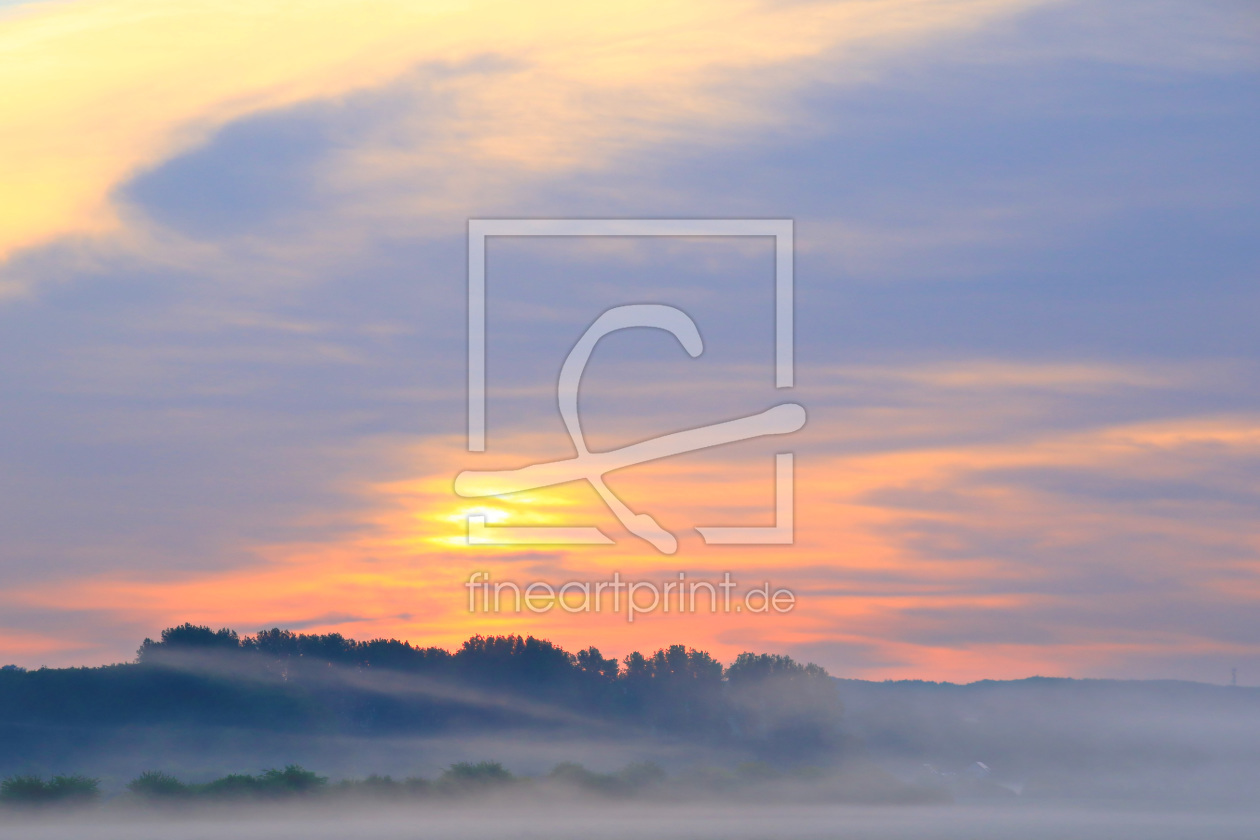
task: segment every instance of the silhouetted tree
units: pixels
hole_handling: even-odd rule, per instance
[[[720,729],[724,715],[722,707],[722,666],[706,652],[680,645],[673,645],[656,651],[650,658],[634,651],[625,658],[625,693],[630,713],[654,727],[672,731],[685,731],[695,734],[714,733]]]
[[[616,679],[619,673],[619,662],[614,658],[604,658],[597,647],[592,646],[576,653],[576,661],[579,669],[586,674],[602,681],[610,682]]]
[[[209,627],[186,624],[162,630],[160,643],[146,637],[136,654],[139,662],[150,660],[160,651],[165,652],[193,651],[197,652],[212,651],[236,651],[240,649],[240,639],[235,631],[225,628],[215,631]]]
[[[746,653],[740,654],[726,671],[728,701],[737,737],[757,743],[768,752],[786,756],[828,747],[837,743],[842,707],[836,685],[824,669],[815,664],[802,665],[788,656]]]
[[[574,683],[574,677],[578,672],[577,662],[574,656],[548,641],[533,637],[509,636],[484,636],[478,635],[466,640],[454,656],[455,673],[464,679],[477,684],[514,689],[522,693],[555,697],[562,696]]]

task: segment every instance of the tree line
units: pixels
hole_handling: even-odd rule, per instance
[[[783,771],[761,762],[745,762],[732,768],[710,767],[691,768],[672,776],[653,762],[636,762],[611,772],[597,772],[575,762],[561,762],[544,776],[518,776],[495,761],[453,763],[433,779],[418,776],[396,779],[384,774],[335,781],[295,764],[254,774],[234,773],[203,782],[188,782],[162,771],[146,771],[126,784],[124,791],[111,797],[114,802],[182,806],[220,803],[273,802],[345,798],[405,801],[474,798],[514,790],[535,800],[540,796],[577,794],[585,798],[620,799],[644,796],[670,798],[719,795],[774,795],[775,790],[800,790],[802,785],[844,795],[845,777],[809,766]],[[46,781],[36,775],[12,776],[0,782],[0,804],[15,808],[57,805],[85,805],[102,799],[99,780],[82,776],[56,776]],[[936,801],[932,791],[915,790],[884,774],[868,770],[864,791],[853,789],[852,779],[847,780],[849,797],[859,794],[885,801]]]
[[[474,635],[453,651],[391,639],[354,640],[338,634],[306,634],[275,628],[244,636],[234,631],[185,623],[162,631],[158,640],[144,639],[134,663],[106,667],[0,671],[0,716],[2,720],[100,725],[148,723],[253,726],[271,729],[362,734],[575,725],[574,720],[634,725],[687,738],[739,741],[774,754],[824,749],[837,743],[841,709],[834,681],[821,667],[778,655],[742,653],[727,667],[706,652],[678,644],[647,654],[634,651],[620,660],[605,656],[594,646],[572,653],[542,638],[516,635]],[[581,714],[555,715],[557,709]]]

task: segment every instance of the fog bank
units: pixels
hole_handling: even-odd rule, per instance
[[[510,840],[619,838],[653,840],[762,840],[771,836],[807,840],[818,838],[949,840],[1042,840],[1123,838],[1141,840],[1253,840],[1260,830],[1256,812],[1160,808],[1052,808],[1024,805],[879,808],[825,805],[767,806],[646,806],[641,803],[555,809],[516,805],[498,808],[372,807],[350,812],[344,809],[236,811],[185,818],[166,816],[118,814],[66,815],[36,819],[8,817],[0,825],[0,837],[33,840],[199,840],[229,836],[241,840],[340,840],[351,837],[367,840],[401,840],[420,837],[459,840]]]

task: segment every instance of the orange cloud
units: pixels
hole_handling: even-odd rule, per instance
[[[6,651],[4,656],[33,663],[46,655],[72,651],[77,652],[82,648],[81,644],[57,637],[39,634],[6,631],[0,633],[0,650]],[[0,664],[9,664],[7,659]]]
[[[1227,650],[1229,645],[1170,624],[1157,635],[1141,629],[1105,632],[1073,625],[1073,610],[1150,609],[1140,593],[1119,599],[1087,589],[1094,574],[1123,570],[1172,578],[1183,595],[1196,587],[1208,599],[1221,597],[1213,573],[1231,568],[1231,559],[1180,555],[1186,546],[1220,546],[1220,518],[1203,518],[1192,501],[1160,507],[1058,492],[1003,478],[1006,470],[1083,470],[1136,483],[1186,473],[1185,460],[1260,455],[1260,421],[1233,417],[1114,427],[1020,443],[798,458],[796,545],[788,547],[707,547],[687,536],[678,555],[668,558],[621,531],[593,492],[579,484],[490,501],[507,523],[554,522],[597,525],[619,540],[612,547],[462,547],[467,501],[453,495],[451,478],[470,458],[454,440],[434,440],[413,451],[414,461],[427,464],[425,477],[371,487],[376,511],[355,536],[328,544],[261,546],[254,568],[145,581],[114,576],[10,593],[8,600],[49,610],[95,608],[107,603],[160,627],[185,619],[252,630],[265,623],[294,624],[361,637],[392,636],[451,646],[474,632],[525,632],[546,636],[573,649],[593,643],[614,654],[685,641],[728,659],[746,648],[836,651],[829,664],[849,675],[963,679],[1080,673],[1136,651]],[[658,612],[627,622],[625,613],[469,613],[466,583],[475,570],[495,581],[601,581],[614,571],[631,580],[719,579],[725,570],[744,587],[766,581],[795,591],[797,607],[788,614],[706,613],[684,615]],[[771,467],[765,458],[742,452],[689,457],[640,466],[610,480],[633,509],[650,511],[681,535],[694,524],[767,519],[771,510]],[[1061,616],[1046,639],[1021,639],[1023,622],[1042,622]],[[1137,535],[1145,540],[1127,554],[1098,556],[1099,547]],[[1236,549],[1255,558],[1256,540],[1239,538]],[[1241,522],[1223,530],[1247,534]],[[864,652],[852,663],[843,650]]]

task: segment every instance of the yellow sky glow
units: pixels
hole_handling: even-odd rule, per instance
[[[357,162],[361,178],[389,171],[408,157],[484,157],[526,168],[588,163],[625,145],[658,137],[671,126],[694,129],[751,116],[774,90],[721,95],[713,87],[734,72],[782,66],[848,46],[871,48],[977,25],[997,14],[1033,4],[1028,0],[871,0],[834,4],[771,4],[725,0],[682,4],[649,0],[528,4],[490,0],[414,3],[401,0],[323,0],[261,4],[244,0],[81,0],[23,8],[0,19],[0,259],[62,237],[124,232],[112,193],[134,175],[202,142],[224,124],[250,114],[381,86],[417,67],[497,63],[495,71],[453,77],[445,89],[458,105],[453,123],[428,128],[437,145],[362,151]]]

